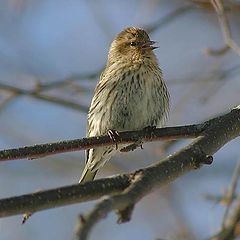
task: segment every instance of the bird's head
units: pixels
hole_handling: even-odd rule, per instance
[[[118,34],[112,43],[109,52],[109,61],[112,61],[123,60],[135,61],[142,60],[145,58],[151,58],[151,57],[155,58],[155,57],[152,50],[156,49],[158,47],[154,46],[155,42],[150,40],[150,39],[147,33],[142,29],[134,27],[130,27],[123,30],[123,31]]]

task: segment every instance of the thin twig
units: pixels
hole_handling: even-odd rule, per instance
[[[230,186],[230,188],[227,194],[227,205],[224,214],[221,229],[223,229],[225,228],[228,216],[231,205],[234,199],[236,189],[238,181],[240,174],[240,161],[238,161],[236,165],[235,169]]]
[[[41,91],[44,90],[49,90],[57,88],[68,85],[74,81],[81,81],[86,79],[91,80],[97,78],[100,74],[102,70],[102,69],[100,70],[92,73],[84,74],[78,74],[70,76],[66,78],[55,81],[54,81],[47,83],[40,83],[39,86],[38,86]]]
[[[0,111],[4,109],[9,103],[16,99],[17,95],[15,94],[11,94],[7,97],[2,101],[1,100],[0,107]]]
[[[157,128],[151,131],[145,129],[137,131],[133,131],[119,132],[119,136],[115,139],[114,143],[108,135],[86,138],[49,143],[23,147],[13,149],[1,150],[0,153],[0,161],[4,161],[20,159],[26,158],[33,159],[61,153],[73,151],[77,151],[104,146],[108,146],[118,144],[133,143],[141,139],[145,142],[160,141],[158,140],[169,139],[167,140],[182,138],[194,138],[201,135],[201,131],[202,132],[206,126],[207,122],[206,123],[193,125],[174,127],[162,128]]]
[[[228,222],[225,226],[220,232],[213,236],[208,239],[210,240],[228,240],[237,239],[238,236],[239,238],[239,231],[240,213],[240,199],[238,199],[236,207],[234,208],[232,216],[229,218]]]
[[[0,90],[9,92],[11,93],[20,96],[18,95],[28,96],[45,101],[63,106],[77,110],[83,112],[87,112],[88,110],[88,108],[87,107],[75,102],[58,97],[45,94],[41,93],[37,90],[27,90],[16,87],[2,83],[0,83]]]
[[[208,48],[203,49],[203,52],[209,55],[214,56],[219,56],[223,55],[228,52],[229,49],[230,51],[230,47],[227,45],[223,46],[223,47],[218,49]]]
[[[236,1],[225,1],[225,5],[224,8],[225,6],[225,11],[234,11],[239,12],[240,10],[240,4]],[[192,2],[200,7],[205,9],[210,10],[214,9],[210,1],[208,0],[191,0]]]
[[[227,196],[225,195],[227,194],[218,195],[208,194],[204,194],[202,195],[204,199],[215,203],[218,204],[226,205],[226,204],[228,200]],[[237,195],[236,194],[233,196],[233,200],[236,200],[237,199]]]
[[[197,9],[192,5],[188,5],[178,8],[172,12],[162,18],[154,23],[150,25],[144,27],[145,30],[149,33],[151,33],[155,31],[160,29],[168,24],[172,24],[174,20],[176,20],[181,16],[182,16],[187,13],[191,11],[192,10]]]
[[[221,28],[226,46],[222,48],[219,50],[215,50],[207,49],[207,51],[210,55],[211,53],[212,52],[214,56],[215,55],[224,53],[230,48],[234,51],[239,55],[240,55],[240,48],[237,43],[233,40],[230,28],[230,25],[227,17],[225,11],[222,0],[211,0],[211,3],[215,10],[218,16],[219,23]]]
[[[203,77],[193,77],[181,79],[169,79],[168,82],[167,80],[168,84],[184,84],[193,83],[191,84],[202,82],[210,83],[214,81],[220,81],[218,82],[224,81],[230,77],[232,77],[239,74],[240,72],[240,65],[238,64],[226,69],[224,69],[214,70],[207,74],[202,76]]]

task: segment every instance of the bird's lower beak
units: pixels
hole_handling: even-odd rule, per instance
[[[157,46],[152,46],[157,42],[153,41],[148,41],[146,42],[142,45],[142,49],[149,49],[153,50],[159,47]]]

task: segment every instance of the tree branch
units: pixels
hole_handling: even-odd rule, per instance
[[[198,168],[203,164],[210,164],[212,161],[212,155],[228,142],[240,135],[240,105],[239,107],[224,115],[210,120],[204,124],[196,125],[192,125],[202,130],[200,136],[196,138],[193,142],[182,149],[159,162],[150,166],[132,173],[119,175],[111,178],[100,179],[82,184],[77,184],[70,186],[18,196],[0,200],[0,217],[10,216],[25,213],[33,213],[41,210],[58,207],[81,202],[97,199],[101,196],[107,196],[95,208],[94,210],[87,215],[82,217],[82,223],[79,229],[79,238],[86,239],[92,227],[112,210],[118,211],[119,217],[119,222],[129,220],[134,204],[150,192],[174,180],[180,176],[191,170]]]
[[[231,205],[232,205],[234,198],[235,195],[236,197],[236,190],[238,182],[238,181],[240,174],[240,161],[238,161],[234,170],[234,172],[230,186],[228,191],[226,195],[227,201],[227,205],[225,210],[224,213],[221,229],[224,229],[227,224],[227,220]]]
[[[220,149],[226,143],[240,135],[240,106],[230,113],[211,123],[203,132],[203,136],[198,137],[193,143],[189,145],[158,163],[134,173],[129,185],[122,193],[118,193],[112,196],[107,197],[97,204],[95,208],[87,215],[82,217],[83,220],[79,226],[77,233],[79,239],[86,240],[93,226],[110,212],[116,210],[121,212],[130,206],[132,206],[142,198],[155,189],[167,184],[182,175],[191,170],[198,168],[203,164],[210,164],[212,161],[212,155]],[[232,114],[236,116],[233,118],[229,116]]]
[[[52,143],[42,144],[31,146],[22,147],[13,149],[1,150],[0,153],[0,161],[4,161],[20,159],[26,158],[33,159],[55,154],[73,151],[77,151],[104,146],[108,146],[117,144],[134,143],[140,139],[145,142],[160,141],[158,140],[169,139],[167,140],[182,138],[194,138],[201,135],[201,133],[204,129],[208,122],[204,122],[206,123],[193,125],[175,127],[161,128],[157,128],[151,131],[145,129],[137,131],[133,131],[119,132],[119,135],[113,143],[112,139],[108,135],[96,137],[86,138],[71,140],[61,141]]]
[[[220,232],[214,236],[210,237],[209,240],[224,240],[237,239],[238,236],[239,238],[240,233],[239,233],[240,215],[240,201],[238,198],[237,204],[234,210],[232,215],[228,220],[228,222]]]
[[[13,86],[2,83],[0,83],[0,90],[3,90],[11,93],[16,96],[29,96],[36,99],[41,99],[39,100],[45,101],[63,106],[77,110],[83,112],[87,112],[88,110],[89,109],[85,106],[75,102],[58,97],[45,94],[41,93],[37,90],[27,90],[23,89]]]
[[[126,188],[129,184],[129,174],[122,174],[124,175],[119,175],[112,178],[108,178],[96,180],[93,182],[88,182],[84,184],[76,184],[64,187],[42,191],[38,191],[34,193],[3,199],[0,200],[0,217],[4,217],[21,214],[28,213],[32,213],[43,210],[53,208],[74,204],[97,199],[105,195],[113,194],[117,192],[120,192]]]
[[[236,52],[239,56],[240,54],[240,48],[237,43],[233,40],[229,22],[226,14],[225,11],[222,0],[212,0],[210,1],[217,14],[219,22],[222,32],[225,43],[225,46],[222,48],[217,50],[215,49],[206,49],[206,52],[211,55],[216,56],[224,54],[230,49],[231,49]]]
[[[162,18],[158,20],[154,23],[144,27],[145,30],[149,33],[151,33],[164,27],[169,24],[173,23],[173,21],[178,19],[178,18],[191,11],[192,10],[197,9],[194,5],[190,4],[188,4],[174,10]]]
[[[86,79],[91,80],[96,79],[101,73],[103,69],[100,70],[95,72],[94,72],[86,74],[80,74],[72,75],[66,78],[55,81],[53,81],[46,83],[39,83],[38,87],[41,91],[44,90],[49,90],[63,87],[70,84],[75,81],[84,80]]]

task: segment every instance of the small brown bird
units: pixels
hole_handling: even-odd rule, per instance
[[[112,43],[109,51],[107,64],[100,77],[100,80],[97,85],[95,91],[88,114],[88,124],[87,137],[97,136],[107,134],[109,130],[121,131],[138,130],[152,126],[162,127],[166,120],[169,110],[169,93],[162,77],[162,74],[153,50],[158,48],[154,46],[155,42],[150,40],[149,36],[144,30],[134,27],[129,27],[119,33]],[[86,165],[79,182],[84,182],[93,180],[99,168],[103,166],[117,151],[115,146],[103,147],[92,149],[86,151]],[[127,145],[121,145],[117,147],[119,151]]]

